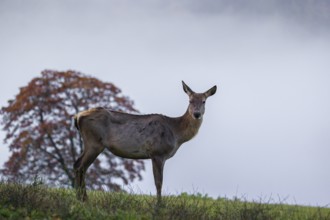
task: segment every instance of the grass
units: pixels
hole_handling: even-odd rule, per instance
[[[164,196],[161,205],[156,205],[156,196],[138,195],[127,193],[119,193],[96,191],[89,191],[89,201],[84,203],[76,200],[75,193],[72,189],[65,189],[49,188],[39,182],[28,185],[14,183],[7,183],[3,181],[0,184],[0,219],[50,219],[54,220],[67,219],[219,219],[252,220],[265,219],[270,220],[274,219],[278,220],[285,219],[295,220],[314,219],[330,219],[330,209],[318,207],[306,207],[294,205],[280,204],[273,204],[258,202],[247,202],[236,199],[231,200],[223,198],[213,199],[200,194],[194,195],[189,195],[185,193],[178,196]]]

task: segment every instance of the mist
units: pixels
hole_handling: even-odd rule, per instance
[[[330,74],[330,42],[327,17],[322,17],[322,13],[314,13],[315,8],[303,1],[298,8],[273,1],[261,4],[254,0],[250,3],[221,1],[217,3],[197,1],[144,1],[138,4],[133,1],[70,1],[34,1],[28,3],[21,1],[1,1],[0,6],[0,71],[3,78],[0,82],[1,87],[0,102],[2,107],[18,93],[18,89],[45,69],[64,70],[73,69],[113,83],[135,102],[135,107],[142,113],[160,113],[170,116],[181,116],[188,106],[188,99],[181,86],[182,79],[196,92],[203,92],[215,85],[219,86],[217,94],[208,99],[203,124],[198,135],[191,141],[181,146],[176,155],[165,163],[163,190],[165,194],[177,194],[182,192],[206,194],[213,197],[236,197],[251,200],[267,199],[284,200],[289,203],[308,205],[326,205],[330,203],[329,187],[330,183],[329,167],[330,123]],[[150,162],[146,160],[146,168],[143,181],[133,183],[130,187],[140,193],[155,194],[155,190]],[[9,159],[7,144],[0,146],[0,165]],[[5,132],[1,131],[0,138],[4,138]]]

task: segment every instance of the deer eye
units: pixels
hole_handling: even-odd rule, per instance
[[[201,102],[203,103],[204,105],[206,101],[205,100]]]

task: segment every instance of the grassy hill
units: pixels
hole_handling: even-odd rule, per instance
[[[0,219],[51,219],[55,220],[64,219],[236,219],[252,220],[265,219],[270,220],[274,219],[278,220],[283,219],[297,220],[310,219],[330,219],[330,208],[306,207],[293,205],[279,204],[269,204],[246,202],[238,200],[230,200],[222,198],[214,199],[200,195],[188,195],[184,193],[179,196],[165,196],[160,206],[155,205],[157,199],[153,196],[137,195],[126,193],[112,193],[97,191],[89,191],[89,201],[85,203],[77,201],[74,190],[49,188],[41,184],[35,183],[30,185],[12,184],[0,182]]]

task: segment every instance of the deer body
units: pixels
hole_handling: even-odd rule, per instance
[[[173,156],[183,143],[188,141],[196,135],[202,122],[202,117],[204,113],[204,107],[206,98],[212,95],[216,92],[216,86],[204,93],[195,93],[183,82],[184,91],[189,95],[190,103],[187,110],[183,116],[174,118],[158,114],[142,115],[137,115],[113,111],[101,107],[92,109],[78,113],[75,117],[75,125],[80,132],[84,143],[84,151],[75,163],[74,167],[76,174],[76,179],[77,197],[84,201],[87,197],[84,181],[86,170],[101,152],[106,148],[116,155],[124,158],[137,159],[152,159],[153,170],[158,199],[160,200],[163,175],[163,169],[165,161]]]

